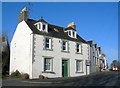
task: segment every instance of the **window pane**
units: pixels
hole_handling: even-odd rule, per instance
[[[79,49],[77,49],[77,52],[79,52]]]
[[[64,41],[63,41],[63,45],[64,47],[66,42]]]
[[[45,25],[43,23],[43,30],[45,30]]]
[[[69,35],[71,36],[71,31],[69,31]]]
[[[52,70],[50,69],[51,65],[50,67],[51,63],[51,59],[49,58],[45,58],[44,61],[44,68],[45,72],[47,70]]]
[[[63,41],[63,45],[61,46],[63,46],[63,50],[66,50],[66,43],[67,42]]]
[[[77,72],[81,72],[82,70],[82,61],[78,60],[76,62],[76,70]]]
[[[73,31],[73,36],[74,38],[75,34]]]
[[[39,24],[39,29],[41,29],[41,24]]]
[[[46,38],[46,43],[49,43],[49,38]]]
[[[77,52],[82,53],[82,47],[81,49],[82,45],[77,43],[76,49],[77,47]]]
[[[49,38],[46,38],[45,41],[45,48],[49,48]]]
[[[46,43],[46,46],[44,47],[49,48],[49,44]]]
[[[79,44],[77,44],[77,52],[79,52]]]
[[[63,50],[66,50],[66,48],[67,47],[63,46]]]
[[[80,71],[80,61],[77,61],[76,63],[77,67],[77,71]]]
[[[79,44],[77,44],[77,49],[79,49]]]

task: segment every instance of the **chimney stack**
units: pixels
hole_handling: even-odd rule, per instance
[[[20,13],[19,16],[18,21],[19,23],[23,21],[23,20],[26,21],[28,20],[28,13],[26,7],[24,7]]]
[[[70,22],[72,23],[69,23],[67,27],[71,27],[75,29],[76,29],[76,26],[74,22]]]

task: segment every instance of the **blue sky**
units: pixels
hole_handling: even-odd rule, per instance
[[[73,21],[74,21],[77,27],[77,33],[86,40],[94,40],[94,43],[97,43],[102,49],[102,50],[105,54],[109,64],[115,59],[118,59],[118,3],[116,2],[83,2],[71,3],[66,2],[60,3],[56,2],[52,3],[48,2],[47,3],[39,2],[40,3],[36,2],[35,3],[31,2],[29,18],[33,19],[38,20],[43,16],[44,19],[48,22],[52,24],[58,25],[60,26],[67,27],[67,24]],[[21,10],[24,6],[27,6],[28,8],[28,3],[16,2],[17,3],[13,2],[5,3],[6,2],[2,3],[2,32],[7,34],[9,38],[9,42],[10,42],[12,38],[18,23],[18,16]]]

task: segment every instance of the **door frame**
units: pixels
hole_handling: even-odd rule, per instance
[[[62,58],[61,63],[61,69],[62,67],[62,62],[63,60],[67,60],[68,70],[67,68],[68,72],[68,76],[66,77],[70,77],[70,62],[69,58]],[[61,77],[63,77],[62,72],[62,68],[61,71]]]

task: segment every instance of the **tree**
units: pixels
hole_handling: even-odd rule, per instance
[[[2,64],[1,62],[2,66],[2,75],[4,75],[8,74],[9,70],[9,66],[10,56],[10,49],[8,41],[8,38],[6,34],[2,34],[2,36],[0,36],[0,38],[2,41],[0,45],[1,45],[1,49],[2,53],[1,52],[2,56],[1,54],[2,58]]]

